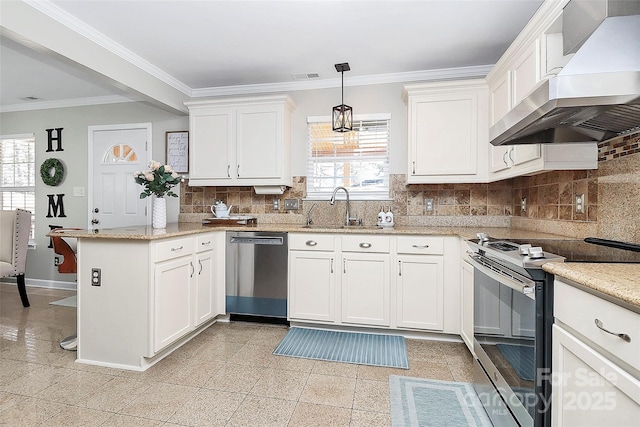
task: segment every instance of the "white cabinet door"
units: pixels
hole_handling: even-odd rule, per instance
[[[235,175],[235,161],[233,149],[235,137],[234,122],[234,110],[227,108],[209,108],[195,111],[190,114],[190,172],[190,178],[203,179],[232,180],[232,166]]]
[[[347,323],[377,326],[390,326],[390,273],[389,269],[390,259],[388,254],[362,253],[343,253],[342,262],[342,322]]]
[[[495,146],[491,145],[490,148],[491,157],[490,158],[490,168],[491,172],[496,172],[504,170],[509,168],[513,165],[509,157],[509,152],[514,148],[511,146]]]
[[[540,80],[540,46],[539,39],[535,39],[514,59],[512,73],[512,107],[518,105],[531,91]]]
[[[336,294],[335,253],[331,252],[309,251],[290,251],[289,258],[289,320],[311,320],[327,322],[335,322]]]
[[[154,351],[157,352],[192,329],[193,324],[192,309],[193,294],[191,284],[191,276],[194,271],[192,256],[187,256],[156,264],[155,271],[153,317],[154,321],[154,338],[153,343]]]
[[[511,103],[510,72],[506,71],[489,89],[490,97],[490,125],[493,125],[503,118],[507,112],[511,109]]]
[[[194,264],[195,270],[193,277],[195,280],[195,326],[198,326],[216,315],[215,292],[214,267],[215,264],[214,251],[210,250],[196,255]]]
[[[474,267],[465,261],[461,261],[461,284],[462,288],[461,299],[461,337],[471,352],[473,353],[473,335],[474,321],[473,317],[474,313]]]
[[[488,114],[488,89],[483,80],[464,81],[406,86],[408,109],[408,164],[407,183],[434,183],[473,182],[486,180],[487,164]]]
[[[477,170],[477,97],[473,94],[459,93],[426,95],[411,101],[410,110],[412,124],[411,133],[411,165],[410,176],[467,175],[474,175]]]
[[[237,108],[237,138],[236,153],[237,157],[236,172],[238,179],[274,179],[280,177],[282,172],[283,117],[280,109],[268,106],[249,106]]]
[[[443,310],[444,306],[443,297],[444,292],[443,267],[443,260],[441,256],[402,255],[397,258],[396,285],[397,304],[396,311],[397,320],[395,324],[399,327],[443,331]]]
[[[640,418],[640,381],[574,336],[557,325],[553,325],[552,426],[561,427],[637,426]]]

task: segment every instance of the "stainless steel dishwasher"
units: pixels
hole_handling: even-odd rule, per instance
[[[287,233],[276,232],[228,231],[226,237],[226,310],[233,320],[241,320],[249,315],[254,320],[286,322],[287,314],[288,246]]]

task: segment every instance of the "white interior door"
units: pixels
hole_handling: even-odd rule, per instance
[[[136,225],[149,225],[151,220],[151,215],[146,212],[150,211],[149,200],[138,198],[143,188],[136,183],[133,176],[134,172],[146,170],[150,160],[151,146],[151,123],[99,126],[89,126],[89,176],[93,178],[89,184],[89,228],[109,228]]]

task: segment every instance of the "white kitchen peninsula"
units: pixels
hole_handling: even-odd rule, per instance
[[[143,226],[111,229],[75,231],[64,236],[78,238],[78,343],[77,362],[131,370],[143,371],[195,336],[216,320],[216,316],[225,312],[224,291],[224,231],[203,227],[199,224],[168,224],[167,228],[158,230]]]

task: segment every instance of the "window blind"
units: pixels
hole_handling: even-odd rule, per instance
[[[31,238],[33,238],[33,233],[35,213],[35,139],[33,134],[25,135],[0,137],[0,210],[13,210],[17,208],[28,210],[32,213],[32,225]]]
[[[322,121],[310,118],[308,123],[307,199],[329,199],[335,187],[342,186],[347,188],[352,199],[369,200],[389,199],[389,133],[390,115],[377,115],[361,119],[355,118],[353,125],[353,131],[345,133],[333,132],[330,121]]]

